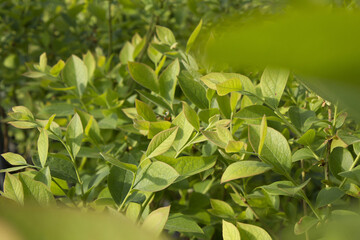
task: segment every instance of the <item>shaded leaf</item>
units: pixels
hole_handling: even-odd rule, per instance
[[[174,182],[179,175],[174,168],[162,162],[157,161],[150,164],[144,168],[137,174],[134,186],[134,189],[151,192],[156,192],[164,189]]]

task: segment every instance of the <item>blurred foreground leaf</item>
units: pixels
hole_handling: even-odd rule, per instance
[[[58,209],[31,207],[17,207],[1,199],[0,204],[0,229],[9,228],[4,230],[14,232],[8,240],[22,239],[33,240],[44,240],[49,239],[56,240],[69,239],[86,240],[90,239],[95,240],[117,239],[138,240],[152,240],[159,239],[149,233],[138,228],[128,220],[120,215],[115,216],[98,213],[84,213],[77,211],[66,209]]]
[[[207,61],[213,65],[225,67],[224,63],[236,68],[275,66],[288,68],[294,71],[302,82],[322,97],[335,103],[337,102],[349,108],[350,112],[359,119],[360,117],[358,92],[360,91],[360,67],[360,49],[358,45],[360,38],[360,33],[354,30],[360,25],[360,12],[337,8],[324,8],[312,6],[295,9],[290,7],[280,15],[263,16],[255,15],[248,19],[241,18],[229,19],[212,29],[211,36],[207,49]]]

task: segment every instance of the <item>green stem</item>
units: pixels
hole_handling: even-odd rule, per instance
[[[355,159],[349,170],[350,171],[355,167],[360,159],[360,152]],[[343,187],[347,179],[347,177],[344,177],[344,178],[340,185],[339,184],[339,188]]]
[[[141,207],[140,213],[139,213],[137,221],[140,220],[141,217],[146,207],[150,202],[152,200],[155,193],[153,191],[145,201]]]
[[[71,151],[68,146],[59,136],[55,134],[52,130],[48,129],[48,131],[52,133],[62,144],[65,148],[69,155],[73,164],[76,174],[78,182],[79,183],[81,188],[82,196],[84,196],[83,182],[82,181],[79,173],[78,168],[76,165],[76,162],[74,157]]]
[[[318,219],[318,220],[322,221],[322,219],[320,215],[317,210],[316,210],[311,202],[303,190],[300,190],[301,195],[306,202],[307,204],[313,212],[314,214]]]
[[[72,203],[75,207],[78,207],[72,198],[69,197],[66,192],[65,189],[63,189],[59,183],[52,177],[52,181],[62,190],[65,195]]]
[[[241,195],[231,183],[226,184],[229,185],[237,196],[241,199],[241,200],[250,210],[254,215],[256,219],[256,220],[260,220],[260,218],[253,208],[247,203],[247,201],[244,196]]]
[[[302,135],[300,131],[296,129],[296,127],[291,124],[280,111],[277,108],[272,110],[276,111],[275,112],[282,120],[293,132],[293,133],[297,135],[297,137],[301,137]]]
[[[108,56],[109,58],[112,52],[112,44],[113,46],[112,41],[112,19],[111,10],[112,0],[109,0],[108,7],[108,13],[109,17],[108,22],[108,27],[109,41],[108,52]]]
[[[126,196],[123,201],[118,208],[118,212],[120,212],[123,208],[126,202],[132,193],[132,192],[134,185],[136,177],[136,173],[134,173],[134,176],[132,181],[131,186]]]
[[[152,17],[152,19],[150,25],[145,37],[145,43],[143,48],[139,54],[138,59],[139,63],[140,62],[143,60],[143,56],[144,57],[151,40],[151,38],[154,33],[156,24],[158,20],[158,16],[157,18],[154,14]]]
[[[263,222],[259,216],[255,211],[247,202],[246,198],[239,193],[234,186],[230,183],[226,184],[229,185],[237,196],[241,199],[241,200],[250,210],[254,215],[256,219],[257,220],[262,223],[265,228],[266,226],[266,228],[270,234],[271,234],[274,239],[279,239],[276,235],[271,229],[271,228],[267,226],[267,224]]]
[[[176,153],[175,158],[176,158],[180,155],[182,151],[188,147],[188,146],[192,144],[193,141],[197,138],[200,133],[201,132],[197,132],[193,138],[187,143]]]
[[[301,197],[303,198],[314,214],[318,219],[318,220],[322,221],[322,219],[316,208],[315,208],[307,196],[303,189],[301,189],[300,192]],[[284,176],[289,180],[296,186],[298,186],[297,182],[289,175]]]
[[[263,99],[256,95],[252,93],[245,91],[240,91],[240,93],[244,93],[246,95],[250,95],[257,98],[258,99],[264,104],[273,110],[281,119],[293,132],[297,137],[301,137],[302,135],[300,131],[296,129],[296,127],[289,122],[285,117],[279,110],[279,109],[274,107],[263,100]]]

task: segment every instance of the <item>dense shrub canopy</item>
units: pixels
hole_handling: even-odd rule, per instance
[[[22,4],[11,0],[0,3],[1,44],[0,87],[2,127],[2,156],[10,166],[0,170],[6,174],[0,199],[0,217],[26,239],[50,238],[55,235],[60,239],[68,239],[72,231],[78,231],[76,239],[112,239],[123,233],[130,239],[153,239],[164,237],[179,239],[356,239],[358,217],[360,140],[356,115],[348,114],[337,95],[329,99],[318,89],[290,70],[280,67],[234,66],[230,63],[207,61],[207,46],[215,43],[222,34],[212,29],[227,23],[229,17],[239,19],[239,25],[247,25],[258,14],[272,17],[279,13],[284,15],[293,8],[282,1],[75,1],[26,1]],[[356,1],[327,5],[327,11],[340,7],[341,11],[357,13]],[[72,209],[81,209],[87,216],[80,215]],[[133,223],[137,223],[141,231],[136,231]]]

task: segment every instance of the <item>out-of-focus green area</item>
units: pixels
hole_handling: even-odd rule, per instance
[[[23,207],[20,208],[12,203],[2,200],[0,206],[0,227],[1,239],[8,240],[47,240],[51,239],[56,240],[72,239],[81,240],[108,240],[112,239],[141,240],[159,240],[164,238],[158,238],[150,232],[141,229],[119,213],[86,213],[79,210],[43,208],[33,206]]]
[[[315,4],[305,0],[303,5],[296,0],[294,4],[290,5],[277,14],[267,15],[256,14],[245,18],[241,16],[227,19],[213,28],[209,34],[211,38],[207,42],[206,54],[208,63],[213,67],[223,69],[230,67],[237,69],[252,67],[262,67],[270,65],[288,68],[294,71],[301,81],[306,85],[326,99],[339,103],[350,108],[352,114],[360,118],[359,104],[360,78],[360,50],[359,46],[360,34],[357,30],[360,23],[360,13],[358,9],[349,7],[345,8],[335,5]]]

